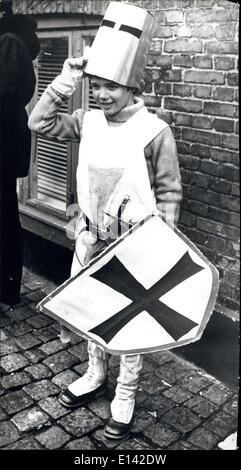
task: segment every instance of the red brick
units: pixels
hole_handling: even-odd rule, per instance
[[[204,45],[204,52],[207,53],[227,54],[237,54],[238,52],[238,42],[224,41],[217,41],[213,42],[206,42]]]
[[[174,113],[173,116],[173,122],[178,126],[190,126],[190,122],[191,116],[187,114],[178,113]]]
[[[225,83],[225,79],[224,74],[220,72],[206,71],[195,71],[189,70],[191,71],[186,71],[185,74],[184,80],[185,82],[189,82],[205,84],[213,84],[211,85],[219,84],[223,84]]]
[[[196,225],[198,229],[202,230],[211,234],[215,234],[221,236],[219,237],[237,241],[239,236],[239,232],[237,228],[227,226],[223,224],[212,221],[205,218],[197,217]]]
[[[182,52],[194,52],[192,53],[198,52],[202,52],[202,44],[201,42],[197,40],[191,41],[187,41],[184,39],[176,39],[174,40],[168,40],[165,42],[164,49],[165,52],[179,53]]]
[[[160,53],[162,50],[162,41],[160,39],[156,39],[152,41],[150,49],[150,52],[156,52]]]
[[[213,98],[214,100],[223,101],[233,101],[234,99],[234,88],[222,87],[216,87],[213,92]]]
[[[216,131],[225,132],[234,132],[234,121],[230,120],[220,119],[214,119],[214,128]]]
[[[239,312],[240,307],[239,302],[234,301],[225,296],[224,298],[221,294],[220,296],[220,299],[222,303],[223,306],[231,310]]]
[[[209,175],[218,176],[219,174],[219,164],[209,160],[205,160],[205,159],[201,161],[201,165],[200,169],[205,173],[208,173]]]
[[[239,180],[239,168],[229,164],[225,164],[227,165],[221,165],[220,168],[219,172],[220,176],[230,181],[234,182],[238,182]]]
[[[235,91],[235,101],[239,101],[239,90],[238,87]]]
[[[223,268],[223,272],[228,269],[229,270],[240,273],[238,272],[240,271],[239,260],[232,257],[227,256],[225,252],[225,255],[218,255],[217,258],[217,264],[218,264]],[[232,246],[235,245],[232,241],[231,244]],[[239,254],[238,253],[235,249],[235,254]],[[231,243],[229,242],[228,242],[227,245]],[[238,248],[240,247],[237,244]]]
[[[221,146],[221,135],[217,134],[211,132],[201,131],[194,129],[188,129],[184,128],[182,132],[183,132],[183,140],[191,141],[196,143],[197,142],[199,143],[217,146]]]
[[[239,74],[237,73],[228,73],[227,75],[227,79],[228,85],[233,86],[237,86],[239,85],[238,81],[239,83]]]
[[[185,184],[183,185],[185,190],[184,194],[187,198],[191,200],[195,200],[200,201],[209,205],[211,200],[214,206],[215,205],[219,206],[220,204],[221,195],[210,190],[208,191],[201,189],[201,188],[185,186]]]
[[[235,125],[235,133],[238,134],[239,134],[239,121],[237,121]]]
[[[208,214],[208,206],[200,202],[196,201],[190,201],[188,210],[192,213],[201,216],[206,217]],[[200,238],[199,236],[199,240],[197,240],[200,244]]]
[[[208,233],[206,243],[208,247],[216,252],[225,251],[226,244],[226,240],[218,237],[217,236],[213,236],[209,234]]]
[[[173,95],[181,96],[184,97],[191,96],[191,93],[192,89],[190,85],[180,84],[174,84],[173,87]]]
[[[240,188],[239,184],[233,183],[232,186],[232,194],[235,196],[240,196]]]
[[[221,282],[219,288],[219,293],[231,298],[233,297],[234,290],[233,286],[230,285],[225,283]]]
[[[157,116],[161,119],[168,123],[169,124],[173,123],[172,122],[172,113],[162,109],[158,109],[156,112]]]
[[[215,69],[220,70],[231,70],[235,68],[235,59],[230,57],[215,57],[214,60]]]
[[[210,186],[213,191],[218,192],[224,194],[230,194],[231,192],[231,183],[227,181],[217,178],[212,178],[210,182],[211,183]]]
[[[171,126],[172,131],[174,136],[174,138],[179,140],[181,137],[181,129],[179,127]]]
[[[164,82],[160,80],[161,81],[156,81],[154,84],[154,90],[155,94],[165,95],[169,95],[172,94],[172,85],[170,83]]]
[[[155,32],[155,36],[156,36],[160,38],[172,37],[172,28],[169,26],[157,26]]]
[[[189,155],[183,155],[181,151],[179,156],[180,162],[183,167],[183,168],[191,170],[198,170],[200,165],[200,159],[196,157],[196,158]],[[178,144],[178,142],[176,143]],[[178,145],[177,146],[178,149]]]
[[[166,19],[165,12],[161,11],[154,11],[153,14],[154,14],[157,25],[157,26],[160,25],[165,25],[166,23]]]
[[[179,154],[190,154],[190,146],[191,148],[190,144],[182,141],[178,141],[177,144],[177,150]],[[191,159],[188,157],[184,157],[187,158],[189,160],[194,160],[196,159]],[[197,166],[196,169],[198,168]]]
[[[178,0],[178,2],[177,7],[181,9],[181,8],[185,8],[184,9],[190,6],[191,6],[193,0]],[[161,1],[163,0],[159,0]]]
[[[141,3],[142,3],[142,7],[148,9],[148,10],[153,9],[155,9],[159,7],[159,3],[158,0],[142,0]]]
[[[240,214],[235,213],[231,212],[230,217],[230,223],[235,226],[238,227],[240,227]]]
[[[182,26],[174,27],[174,36],[182,38],[188,38],[192,36],[193,34],[193,29],[190,27],[184,25],[180,25]]]
[[[229,210],[236,211],[234,212],[239,212],[240,208],[239,199],[232,196],[231,197],[226,195],[220,195],[220,206]]]
[[[145,95],[144,98],[145,105],[148,107],[148,106],[153,107],[160,107],[161,102],[161,98],[157,96]]]
[[[212,121],[210,118],[198,116],[191,116],[191,120],[190,125],[192,127],[203,129],[212,129],[213,126]]]
[[[164,69],[160,71],[160,78],[165,81],[169,81],[180,82],[181,80],[181,70],[166,70]]]
[[[189,214],[191,213],[185,211],[181,211],[180,214],[180,219],[179,217],[180,224],[184,224],[182,225],[193,227],[195,224],[196,217],[193,214]]]
[[[211,148],[210,150],[211,156],[212,159],[217,161],[222,162],[230,163],[238,165],[239,163],[239,153],[237,152],[232,152],[227,150],[215,149]]]
[[[166,19],[167,23],[171,24],[182,23],[183,23],[183,12],[179,11],[181,10],[176,10],[170,11],[172,10],[166,10],[165,15],[166,15]]]
[[[224,281],[233,285],[237,287],[241,286],[240,285],[240,278],[239,273],[234,272],[230,271],[225,271],[224,277]]]
[[[235,117],[234,116],[235,110],[234,106],[230,104],[226,104],[219,102],[213,102],[205,101],[204,104],[203,110],[204,114],[209,114],[217,116]]]
[[[212,24],[199,24],[198,26],[194,26],[194,34],[193,32],[194,37],[201,38],[213,38],[213,34],[214,34],[213,30],[214,28]]]
[[[175,110],[198,113],[202,110],[202,102],[199,100],[181,99],[169,97],[165,98],[164,99],[164,105],[167,109],[171,109]]]
[[[211,69],[212,67],[212,57],[208,56],[207,56],[201,55],[203,56],[194,56],[193,59],[193,66],[197,68]]]
[[[232,149],[234,150],[238,150],[239,148],[239,136],[235,135],[223,135],[222,139],[223,147],[226,148]]]
[[[240,244],[232,241],[228,241],[227,244],[227,256],[234,257],[239,257],[240,251]]]
[[[158,56],[161,54],[154,53],[156,54],[152,53],[149,53],[147,62],[147,66],[151,67],[152,66],[157,66]]]
[[[211,97],[211,94],[212,90],[211,86],[203,86],[199,85],[201,86],[195,86],[193,87],[194,93],[194,97],[201,98],[207,98]]]
[[[209,157],[210,155],[210,147],[208,146],[197,144],[193,144],[191,147],[191,149],[192,155],[196,155],[202,157]]]
[[[191,176],[190,180],[190,184],[196,186],[207,189],[209,186],[209,178],[205,175],[200,174],[202,173],[192,173]]]
[[[182,168],[181,171],[181,175],[182,183],[184,184],[189,182],[190,176],[190,171],[187,170]]]
[[[220,40],[226,40],[233,39],[235,38],[236,28],[236,23],[234,22],[230,22],[227,24],[218,24],[215,29],[215,36]]]
[[[164,9],[162,10],[172,9],[176,9],[176,0],[159,0],[158,3],[158,7],[160,10]]]
[[[215,0],[196,0],[195,5],[198,6],[203,7],[201,8],[208,7],[210,8],[215,2]]]
[[[210,219],[217,220],[217,222],[221,222],[224,224],[229,224],[230,220],[230,212],[222,209],[218,209],[217,207],[211,207],[211,205],[208,209],[208,218]]]
[[[173,64],[174,66],[187,67],[191,67],[191,57],[189,55],[181,54],[179,55],[175,55],[173,58]]]
[[[152,94],[153,90],[153,85],[152,81],[145,81],[145,87],[144,89],[145,93],[150,94]]]
[[[237,10],[232,8],[214,9],[201,9],[199,8],[197,9],[186,13],[186,22],[189,23],[193,24],[210,22],[226,22],[231,20],[236,21],[237,21],[237,15],[238,11]]]
[[[163,68],[167,68],[167,69],[171,68],[172,64],[172,60],[171,56],[167,55],[161,55],[159,56],[158,57],[158,65],[160,65],[162,69]]]

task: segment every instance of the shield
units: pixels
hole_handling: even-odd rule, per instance
[[[152,352],[177,347],[200,339],[214,307],[218,289],[218,271],[203,255],[190,240],[179,231],[168,226],[159,215],[150,215],[119,238],[76,275],[68,280],[45,298],[38,306],[41,311],[54,318],[81,336],[94,342],[111,354],[131,354]]]

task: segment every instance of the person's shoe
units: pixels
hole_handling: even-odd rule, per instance
[[[131,426],[132,424],[132,420],[127,424],[115,421],[113,418],[110,418],[104,429],[104,436],[110,439],[115,439],[115,440],[127,438],[130,433]]]
[[[106,392],[107,388],[107,381],[106,381],[94,390],[90,392],[77,396],[72,393],[67,389],[59,395],[59,402],[64,406],[68,408],[76,408],[88,403],[96,398],[100,397],[101,396]]]

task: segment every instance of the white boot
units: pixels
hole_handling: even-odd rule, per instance
[[[88,347],[89,359],[87,372],[85,374],[70,385],[69,385],[68,389],[73,395],[78,396],[88,393],[94,390],[104,383],[107,376],[108,362],[109,354],[105,352],[94,343],[92,341],[88,341]]]
[[[126,424],[130,423],[132,418],[135,404],[135,394],[136,392],[138,379],[142,368],[143,356],[135,354],[137,355],[122,355],[120,363],[120,371],[119,376],[117,380],[118,384],[116,388],[115,395],[114,399],[111,404],[111,409],[112,417],[115,421]]]

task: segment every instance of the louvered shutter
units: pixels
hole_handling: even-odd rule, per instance
[[[67,144],[56,142],[44,136],[38,135],[36,148],[37,154],[37,197],[42,203],[60,210],[65,211],[66,207],[67,177]],[[50,82],[61,72],[63,63],[68,56],[68,37],[59,38],[41,38],[41,50],[38,67],[38,100]],[[66,103],[60,109],[61,112],[68,112]]]
[[[89,86],[89,94],[88,98],[89,98],[88,104],[88,108],[91,109],[100,109],[100,108],[95,101],[93,97],[93,94],[91,86]]]

